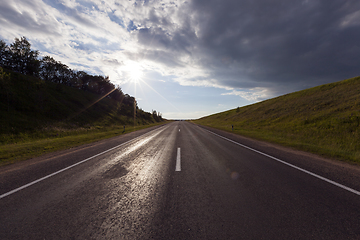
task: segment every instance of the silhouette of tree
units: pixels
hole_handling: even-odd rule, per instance
[[[7,107],[7,111],[10,111],[10,96],[11,92],[10,87],[10,74],[9,74],[5,72],[4,71],[2,67],[0,67],[0,89],[3,88],[5,90],[6,94]],[[1,97],[3,97],[2,95]]]
[[[0,40],[0,66],[27,75],[33,75],[38,77],[45,81],[62,84],[83,90],[102,95],[115,100],[121,104],[118,106],[127,106],[126,109],[121,107],[119,109],[127,114],[136,112],[137,115],[145,116],[148,120],[152,118],[156,121],[162,121],[161,113],[154,111],[151,113],[144,112],[143,110],[138,108],[137,103],[135,98],[123,93],[120,87],[116,87],[110,80],[108,76],[105,77],[100,75],[90,75],[83,71],[75,71],[71,69],[66,65],[49,56],[46,56],[39,60],[39,51],[35,51],[31,50],[31,45],[25,36],[20,38],[22,39],[15,38],[15,41],[9,46],[2,40]],[[1,83],[5,86],[6,75],[1,72],[2,76]],[[62,85],[58,85],[59,89]]]
[[[40,63],[38,59],[39,51],[35,51],[31,50],[31,45],[25,37],[20,38],[22,39],[15,38],[15,42],[10,45],[10,55],[11,63],[10,65],[12,70],[22,73],[26,75],[37,75],[37,74],[39,70]]]
[[[9,48],[5,42],[6,41],[0,40],[0,66],[7,68],[9,68],[8,63],[9,65],[9,57],[10,53],[9,52]]]
[[[74,78],[76,78],[76,73],[67,66],[49,56],[46,56],[42,58],[40,66],[40,72],[39,74],[42,79],[46,81],[50,81],[56,83],[64,84],[69,86],[73,86],[72,85],[74,81]]]
[[[109,95],[111,97],[109,98],[115,99],[113,100],[120,102],[121,104],[124,98],[124,95],[120,87],[118,87]]]

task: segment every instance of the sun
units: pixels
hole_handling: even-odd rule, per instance
[[[128,75],[130,81],[134,83],[138,83],[142,78],[143,76],[143,71],[141,66],[135,62],[131,62],[126,65],[126,71]]]

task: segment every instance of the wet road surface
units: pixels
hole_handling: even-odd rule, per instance
[[[360,239],[360,171],[358,167],[319,159],[315,156],[255,141],[212,129],[207,129],[187,122],[179,121],[155,128],[57,153],[10,166],[0,168],[0,239]],[[287,165],[276,160],[284,161]]]

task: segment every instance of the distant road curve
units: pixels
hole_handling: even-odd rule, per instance
[[[121,136],[0,168],[0,239],[143,239],[153,238],[158,239],[360,239],[360,167],[325,159],[309,154],[254,140],[218,130],[179,121]]]

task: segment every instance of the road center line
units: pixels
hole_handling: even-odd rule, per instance
[[[175,171],[181,171],[181,159],[180,152],[180,148],[177,148],[177,153],[176,162],[176,166]]]
[[[128,141],[109,149],[102,152],[98,154],[92,156],[86,159],[69,166],[53,173],[41,178],[29,183],[10,191],[1,195],[0,194],[0,199],[1,199],[12,194],[17,192],[28,187],[44,180],[58,174],[76,166],[81,164],[106,153],[122,146],[136,140],[141,137],[143,137],[147,135],[151,135],[150,133],[157,130],[162,130],[159,132],[162,132],[164,130],[165,126],[158,128],[146,133]]]
[[[277,161],[291,167],[308,174],[312,176],[327,182],[343,189],[353,193],[360,196],[360,192],[354,189],[350,188],[346,186],[331,180],[321,176],[314,173],[301,168],[272,156],[254,149],[227,138],[215,133],[203,128],[206,131],[226,140],[245,148],[250,150],[267,157]]]

